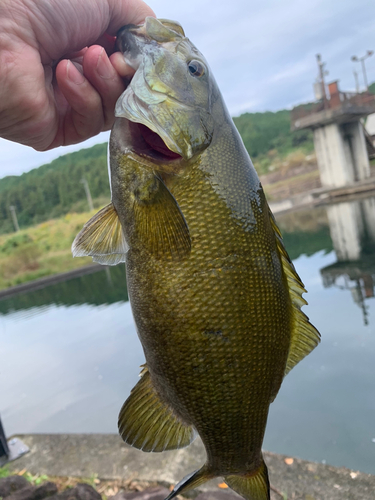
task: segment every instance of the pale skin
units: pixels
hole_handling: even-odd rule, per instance
[[[122,25],[142,23],[146,16],[156,16],[151,8],[141,0],[0,0],[0,137],[30,146],[39,151],[80,142],[101,132],[110,129],[114,120],[114,107],[116,101],[125,88],[126,82],[134,72],[125,62],[121,54],[113,52],[116,32]]]

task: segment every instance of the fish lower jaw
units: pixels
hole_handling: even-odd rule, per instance
[[[186,162],[182,156],[170,150],[165,144],[160,136],[143,124],[123,118],[118,118],[113,132],[117,137],[117,141],[120,147],[121,153],[125,155],[136,162],[156,171],[164,171],[179,172],[186,166]]]
[[[137,71],[140,66],[140,65],[142,61],[142,57],[140,53],[138,56],[134,58],[130,58],[130,57],[124,55],[124,59],[127,65],[131,67],[135,71]]]

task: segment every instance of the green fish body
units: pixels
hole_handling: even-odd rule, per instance
[[[269,500],[268,476],[261,449],[270,404],[276,396],[285,374],[319,343],[319,334],[301,311],[304,288],[284,248],[279,230],[266,202],[261,185],[247,152],[227,110],[205,59],[184,34],[179,24],[147,17],[145,25],[124,27],[119,33],[118,44],[126,59],[137,70],[131,84],[116,105],[117,119],[112,131],[109,150],[112,202],[87,223],[73,244],[73,255],[92,255],[95,260],[104,264],[126,263],[129,297],[146,360],[140,379],[119,414],[119,432],[127,443],[145,451],[162,451],[188,446],[199,433],[207,453],[206,464],[175,487],[169,498],[220,475],[229,486],[248,500]]]

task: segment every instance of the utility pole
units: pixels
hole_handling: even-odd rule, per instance
[[[87,180],[84,178],[82,178],[80,182],[84,185],[84,187],[90,211],[93,211],[94,209],[93,203],[89,186]]]
[[[0,417],[0,467],[1,467],[8,461],[9,453],[9,448],[5,434],[2,424],[1,419]]]
[[[13,222],[14,226],[16,232],[20,231],[20,228],[18,222],[16,211],[16,207],[12,205],[8,207],[9,208]]]
[[[323,69],[326,63],[321,62],[321,56],[322,55],[318,54],[316,56],[319,69],[319,75],[320,79],[319,81],[321,85],[322,96],[323,98],[324,108],[328,107],[327,95],[326,94],[325,81],[324,77],[329,73]]]
[[[356,93],[359,94],[360,92],[359,86],[358,73],[354,70],[353,72],[355,80],[356,88]]]
[[[361,62],[363,74],[363,77],[366,91],[368,91],[368,84],[366,71],[365,64],[365,59],[366,59],[374,54],[374,51],[370,50],[367,50],[367,53],[363,56],[362,57],[352,56],[351,60],[354,62]]]

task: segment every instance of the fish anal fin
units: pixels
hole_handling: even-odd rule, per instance
[[[205,465],[201,468],[191,473],[186,476],[176,485],[168,496],[165,500],[171,500],[175,497],[187,491],[198,487],[211,479],[212,479],[216,476],[209,472],[207,465]]]
[[[72,248],[73,257],[91,256],[95,262],[106,265],[114,265],[125,261],[125,256],[128,248],[120,221],[112,202],[96,214],[85,224],[83,228],[73,241]]]
[[[301,307],[307,304],[306,300],[301,295],[307,292],[303,284],[294,267],[284,247],[280,231],[272,214],[270,211],[270,220],[275,233],[276,241],[284,272],[286,277],[292,304],[292,313],[293,315],[291,340],[285,373],[285,375],[316,347],[320,341],[320,335],[316,328],[310,323],[308,317],[301,311]]]
[[[118,422],[120,435],[126,443],[134,447],[147,452],[158,452],[186,447],[194,440],[197,434],[194,428],[187,425],[178,418],[173,412],[160,398],[153,386],[149,371],[146,366],[141,373],[141,378],[132,391],[129,397],[124,404],[120,412]]]
[[[260,467],[254,472],[242,475],[229,475],[224,477],[225,483],[232,489],[247,500],[270,500],[270,488],[267,467],[263,460]]]
[[[188,226],[177,202],[162,180],[158,176],[153,175],[152,182],[146,184],[135,194],[134,207],[135,228],[137,235],[142,245],[158,260],[171,260],[176,261],[184,259],[190,254],[191,248],[191,240]]]

